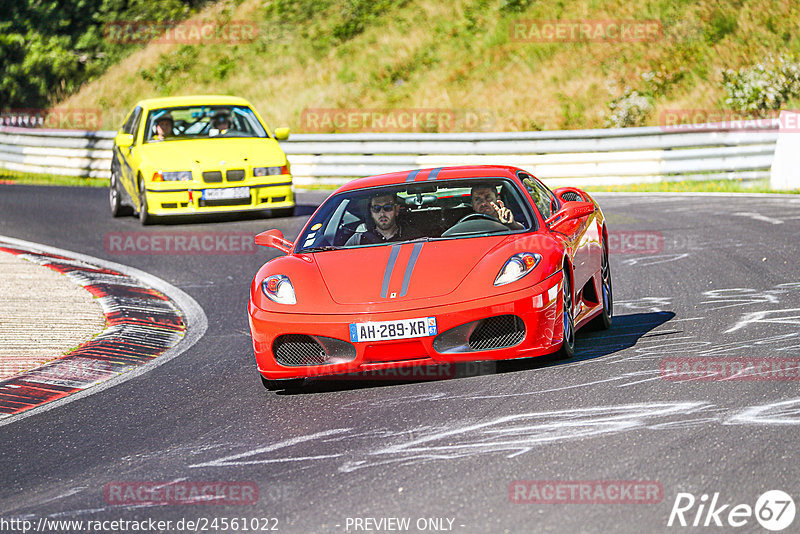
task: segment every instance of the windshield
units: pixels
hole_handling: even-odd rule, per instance
[[[332,196],[320,208],[297,241],[297,252],[317,251],[405,242],[417,240],[454,239],[491,235],[499,235],[535,229],[535,220],[519,189],[512,181],[502,178],[484,177],[468,179],[427,181],[352,191]]]
[[[190,139],[222,137],[268,137],[266,130],[257,118],[252,109],[246,106],[228,105],[226,106],[189,106],[154,109],[149,112],[146,125],[145,136],[146,142],[157,142]]]

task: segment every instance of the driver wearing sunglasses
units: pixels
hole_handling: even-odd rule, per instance
[[[400,241],[407,239],[398,219],[400,208],[395,194],[380,194],[370,198],[368,208],[373,224],[368,225],[368,231],[354,234],[345,245],[358,245]]]

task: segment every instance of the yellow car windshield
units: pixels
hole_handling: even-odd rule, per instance
[[[268,137],[266,130],[256,116],[252,109],[246,106],[235,105],[187,106],[155,109],[150,111],[147,118],[145,134],[145,142],[157,142],[187,139],[195,139],[224,137],[228,138],[233,137],[263,138]]]

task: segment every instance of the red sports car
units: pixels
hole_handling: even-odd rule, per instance
[[[591,322],[608,329],[612,316],[612,290],[607,227],[599,206],[586,192],[569,186],[551,191],[527,171],[507,166],[463,166],[399,172],[357,179],[339,188],[314,213],[294,244],[285,240],[280,230],[270,230],[256,236],[256,244],[277,248],[287,254],[265,263],[252,280],[248,310],[251,333],[259,373],[267,389],[290,387],[307,377],[380,370],[397,367],[532,357],[556,352],[566,359],[574,354],[575,331]]]

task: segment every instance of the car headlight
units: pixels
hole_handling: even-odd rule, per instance
[[[190,181],[193,179],[191,171],[176,171],[174,172],[163,172],[162,175],[164,181]]]
[[[253,169],[253,174],[255,177],[259,177],[275,175],[288,174],[288,170],[286,166],[273,166],[269,167],[258,167]]]
[[[534,269],[541,259],[541,255],[534,253],[525,252],[516,254],[510,257],[501,269],[494,282],[494,286],[501,286],[513,282],[522,278]]]
[[[268,298],[277,303],[284,304],[296,304],[296,298],[294,289],[291,282],[287,276],[283,275],[271,275],[264,279],[261,286],[264,293]]]

